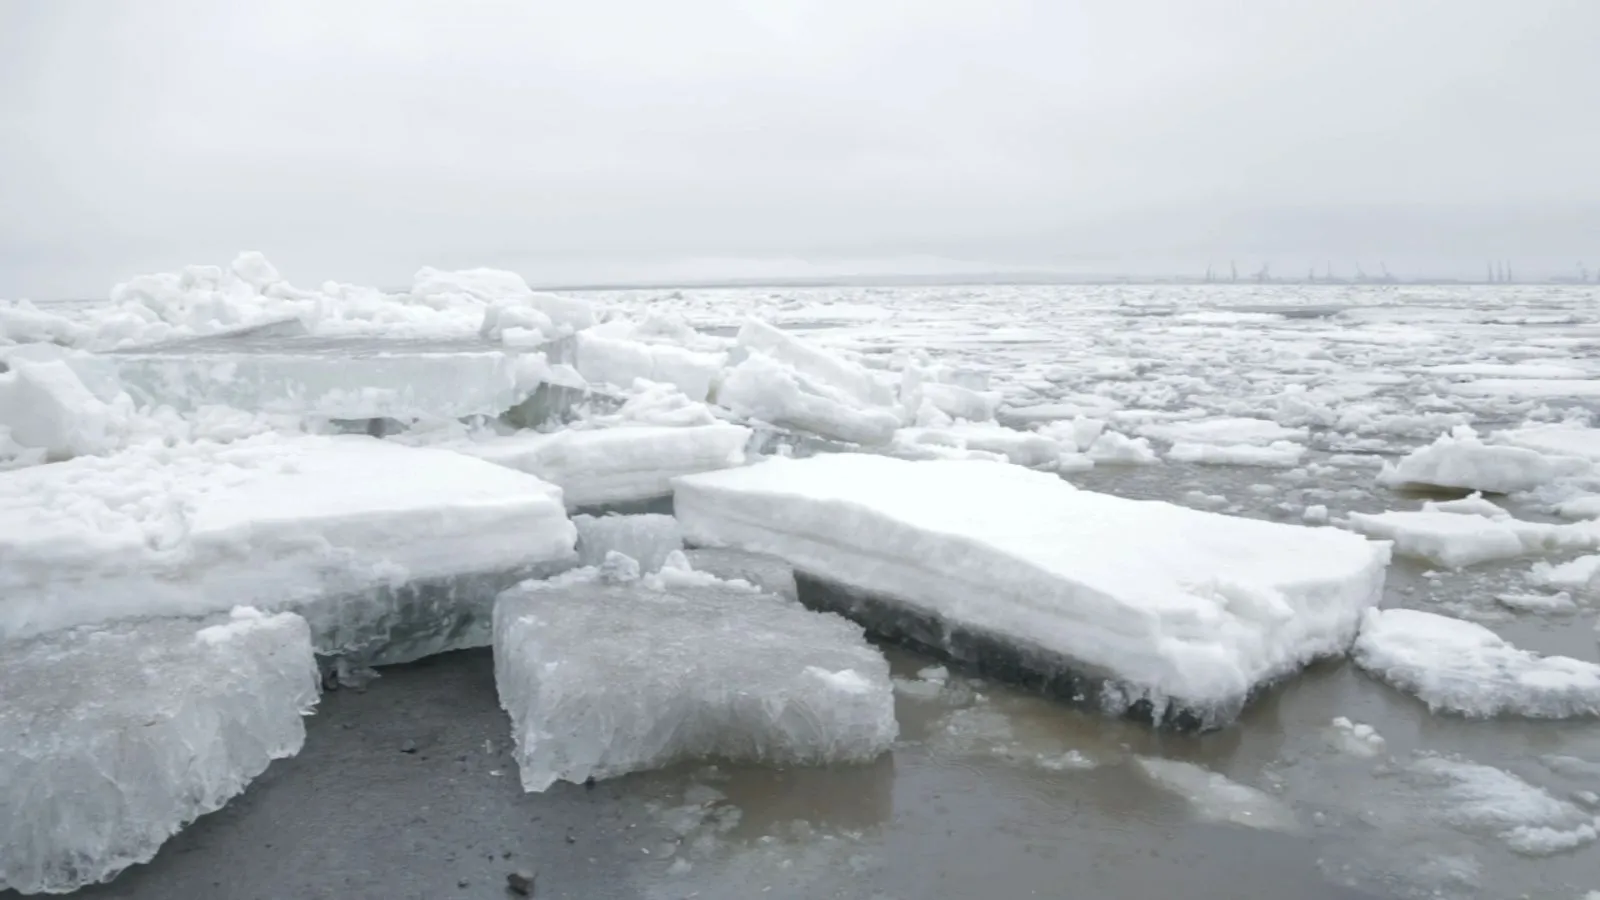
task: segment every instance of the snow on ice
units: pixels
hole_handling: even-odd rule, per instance
[[[1076,489],[1050,474],[980,462],[913,462],[860,454],[838,454],[802,460],[775,459],[750,467],[678,478],[674,505],[689,542],[771,553],[813,578],[883,602],[842,601],[854,614],[874,618],[871,627],[913,640],[942,655],[961,658],[983,644],[997,645],[1027,680],[1062,679],[1104,684],[1101,701],[1116,710],[1147,700],[1156,719],[1187,716],[1207,726],[1230,722],[1254,688],[1295,671],[1314,658],[1344,652],[1363,612],[1380,598],[1389,548],[1347,533],[1227,517],[1157,502],[1137,502]]]
[[[1588,474],[1593,465],[1583,458],[1548,455],[1525,447],[1492,444],[1481,441],[1474,430],[1467,426],[1459,426],[1430,445],[1416,450],[1392,466],[1386,465],[1379,476],[1379,483],[1391,487],[1441,487],[1500,493],[1527,491],[1560,478]]]
[[[532,476],[444,450],[409,447],[361,436],[281,436],[268,434],[226,444],[159,445],[0,473],[0,641],[74,625],[150,615],[198,615],[240,604],[298,611],[310,622],[317,650],[329,654],[381,653],[390,662],[487,642],[490,604],[498,591],[542,567],[567,564],[576,538],[556,488]]]
[[[266,616],[253,609],[238,608],[215,624],[179,619],[133,621],[69,629],[8,643],[0,657],[0,681],[6,696],[0,712],[0,889],[60,893],[109,879],[127,867],[150,860],[165,841],[198,816],[219,809],[276,760],[297,754],[305,739],[304,717],[318,701],[317,672],[306,621],[291,613]]]
[[[511,717],[523,788],[541,792],[555,782],[607,778],[691,759],[712,758],[783,765],[866,762],[885,752],[898,733],[888,666],[855,625],[833,614],[811,612],[790,601],[759,593],[746,584],[679,576],[663,582],[610,583],[594,570],[579,570],[546,582],[529,582],[502,595],[495,608],[495,667],[501,703]]]
[[[1539,718],[1561,718],[1600,714],[1600,665],[1561,656],[1542,656],[1516,648],[1485,627],[1458,619],[1410,609],[1371,610],[1366,613],[1351,658],[1363,669],[1422,699],[1430,708],[1482,718],[1505,714]]]
[[[1348,523],[1354,530],[1373,537],[1393,541],[1396,554],[1420,558],[1450,568],[1460,568],[1484,562],[1537,554],[1590,549],[1600,546],[1600,529],[1588,523],[1556,524],[1520,521],[1503,514],[1496,517],[1424,509],[1420,511],[1392,511],[1372,514],[1351,512]]]

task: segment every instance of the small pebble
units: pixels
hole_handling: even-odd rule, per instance
[[[507,875],[507,890],[519,896],[533,896],[535,889],[535,874],[524,871],[518,871]]]

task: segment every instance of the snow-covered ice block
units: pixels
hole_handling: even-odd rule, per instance
[[[751,319],[743,324],[736,339],[739,346],[768,356],[790,367],[806,378],[837,389],[864,406],[887,406],[895,401],[893,388],[872,371],[861,365],[794,336],[762,321]]]
[[[686,552],[686,559],[695,571],[705,572],[725,581],[744,581],[765,592],[790,600],[798,600],[798,591],[793,567],[779,557],[727,548],[693,548]]]
[[[727,372],[715,393],[714,401],[741,415],[779,426],[849,443],[872,446],[888,443],[901,423],[899,416],[889,409],[865,405],[851,393],[814,379],[762,352],[751,352],[744,360]]]
[[[637,561],[643,573],[659,570],[671,552],[683,550],[682,528],[672,516],[659,514],[574,516],[573,521],[577,531],[578,563],[582,566],[600,566],[610,552],[619,552]]]
[[[1417,449],[1394,465],[1385,465],[1378,478],[1379,483],[1389,487],[1430,486],[1502,493],[1530,490],[1558,478],[1584,474],[1593,468],[1590,462],[1574,457],[1552,456],[1523,447],[1485,444],[1469,426],[1459,426],[1430,445]]]
[[[671,495],[671,479],[680,475],[742,465],[751,431],[746,427],[718,423],[699,426],[633,426],[588,430],[569,430],[550,433],[524,432],[451,446],[464,453],[537,476],[561,488],[568,509],[638,502]]]
[[[1532,583],[1542,586],[1588,592],[1600,586],[1600,555],[1587,555],[1555,566],[1543,560],[1534,563],[1527,576]]]
[[[1482,625],[1444,616],[1408,609],[1372,610],[1366,612],[1351,657],[1361,668],[1422,699],[1432,711],[1445,710],[1475,718],[1507,714],[1538,718],[1560,718],[1600,714],[1600,665],[1560,656],[1542,656],[1516,648]]]
[[[242,604],[301,613],[310,622],[317,652],[395,662],[488,642],[491,605],[498,591],[548,567],[570,565],[575,537],[557,489],[537,478],[446,450],[414,448],[361,436],[285,436],[267,434],[229,444],[145,445],[108,457],[88,457],[0,474],[0,641],[74,625],[143,616],[200,615]]]
[[[1305,452],[1305,446],[1287,441],[1278,441],[1268,445],[1238,444],[1227,445],[1181,442],[1173,444],[1166,458],[1173,461],[1209,465],[1246,466],[1272,468],[1293,468],[1299,464]]]
[[[993,423],[963,423],[937,428],[912,427],[900,429],[895,436],[896,446],[909,448],[930,446],[999,455],[1014,464],[1031,468],[1055,466],[1064,452],[1070,452],[1073,448],[1064,446],[1058,441],[1038,433],[1016,430]]]
[[[867,762],[887,750],[897,734],[888,664],[854,624],[834,615],[811,612],[791,601],[715,582],[652,587],[643,582],[608,584],[582,570],[547,582],[531,582],[502,594],[495,608],[495,666],[500,702],[510,715],[524,790],[541,792],[556,781],[583,782],[705,757],[780,765]]]
[[[118,350],[95,358],[94,364],[109,366],[139,405],[168,405],[183,412],[207,404],[278,413],[296,413],[339,419],[496,416],[523,401],[546,379],[549,369],[542,347],[523,352],[477,337],[417,339],[352,336],[290,335],[255,330]]]
[[[591,383],[630,388],[636,379],[674,385],[693,401],[706,401],[713,382],[727,362],[727,354],[699,352],[668,344],[646,343],[587,332],[576,335],[576,369]]]
[[[1158,463],[1160,460],[1146,438],[1130,438],[1117,432],[1105,431],[1099,435],[1084,452],[1092,462],[1119,465],[1146,465]]]
[[[1054,475],[984,462],[914,462],[863,454],[836,454],[801,460],[772,460],[747,468],[678,478],[674,506],[689,542],[774,554],[826,589],[816,599],[863,621],[874,630],[942,655],[1068,697],[1098,697],[1103,706],[1188,725],[1221,725],[1231,720],[1256,687],[1294,672],[1314,658],[1345,651],[1361,615],[1381,594],[1390,548],[1347,533],[1228,517],[1155,502],[1139,502],[1076,489]]]
[[[0,889],[60,893],[112,878],[126,867],[150,860],[166,840],[197,817],[222,807],[273,761],[297,754],[306,738],[302,718],[318,702],[317,669],[305,620],[288,612],[269,616],[241,607],[215,625],[187,619],[145,620],[68,629],[7,644],[0,654],[0,680],[5,697],[0,714]]]
[[[1552,456],[1587,459],[1592,462],[1600,462],[1600,429],[1571,425],[1552,425],[1533,426],[1496,432],[1490,436],[1491,441],[1532,450]]]
[[[1304,428],[1288,428],[1269,420],[1249,418],[1217,418],[1189,421],[1171,422],[1143,425],[1138,430],[1139,435],[1177,444],[1197,444],[1231,446],[1240,445],[1266,446],[1281,442],[1305,441],[1309,432]]]
[[[6,429],[17,444],[42,451],[52,459],[106,451],[115,443],[114,431],[115,413],[103,400],[94,395],[65,360],[36,361],[12,359],[8,371],[0,372],[0,428]]]
[[[1394,542],[1396,553],[1421,558],[1445,567],[1459,568],[1489,561],[1537,554],[1600,548],[1600,527],[1590,523],[1558,524],[1527,522],[1503,516],[1494,518],[1479,515],[1425,510],[1421,511],[1392,511],[1373,514],[1354,512],[1349,515],[1349,525],[1355,530],[1370,536]]]

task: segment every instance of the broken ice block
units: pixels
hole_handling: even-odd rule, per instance
[[[859,627],[836,615],[809,612],[797,604],[745,589],[682,583],[660,591],[639,582],[608,585],[575,572],[549,582],[531,582],[502,594],[495,608],[495,666],[500,702],[510,715],[524,790],[542,791],[558,780],[578,782],[664,766],[680,760],[708,758],[786,765],[869,761],[887,750],[897,733],[888,663],[865,640]]]
[[[1592,462],[1583,458],[1546,454],[1525,447],[1484,444],[1470,426],[1459,426],[1430,445],[1415,450],[1395,464],[1385,464],[1378,477],[1378,483],[1391,487],[1444,487],[1500,493],[1527,491],[1560,478],[1586,474],[1592,469]]]
[[[112,368],[123,385],[140,405],[168,405],[182,411],[209,404],[275,413],[290,413],[344,419],[497,416],[528,398],[548,370],[539,347],[524,353],[479,337],[455,339],[416,339],[291,335],[251,330],[243,333],[182,340],[115,351],[95,358],[93,365]]]
[[[794,369],[802,378],[831,387],[864,406],[888,406],[895,401],[895,389],[877,374],[859,364],[759,320],[751,319],[743,324],[737,336],[738,345],[749,350],[756,351]]]
[[[578,563],[582,566],[600,566],[609,552],[619,552],[635,560],[644,573],[658,571],[671,552],[683,550],[682,530],[673,516],[658,514],[637,515],[575,516],[573,522],[577,530]]]
[[[162,843],[195,818],[220,808],[277,759],[297,754],[306,736],[302,718],[317,703],[317,670],[305,621],[289,612],[270,616],[242,607],[216,624],[181,619],[145,620],[69,629],[7,644],[0,656],[0,680],[6,699],[0,706],[0,890],[62,893],[111,878],[128,866],[151,860]]]
[[[1423,700],[1431,710],[1443,710],[1480,718],[1508,714],[1539,718],[1565,718],[1582,715],[1600,715],[1600,665],[1563,656],[1542,656],[1515,647],[1480,624],[1410,609],[1367,610],[1351,658],[1362,668]]]
[[[674,506],[688,542],[774,554],[796,566],[803,599],[850,615],[880,634],[1066,698],[1097,699],[1103,707],[1188,727],[1218,726],[1232,721],[1253,691],[1319,657],[1343,653],[1354,637],[1361,613],[1381,597],[1390,546],[1347,533],[1224,516],[1157,502],[1139,502],[1076,489],[1053,475],[982,461],[913,462],[864,454],[839,454],[800,460],[776,459],[746,468],[678,478]]]
[[[110,457],[91,457],[0,474],[0,641],[74,625],[143,616],[202,615],[240,603],[299,612],[310,622],[317,652],[372,662],[399,662],[446,650],[487,644],[493,596],[525,577],[572,564],[575,535],[556,488],[532,476],[445,450],[409,447],[365,437],[284,436],[269,434],[230,443],[137,447]]]
[[[1349,515],[1349,526],[1364,534],[1394,542],[1395,553],[1424,559],[1441,566],[1459,568],[1489,561],[1570,550],[1591,550],[1600,547],[1600,527],[1592,523],[1557,524],[1517,520],[1503,515],[1493,518],[1480,515],[1425,509],[1420,511],[1391,511],[1372,514],[1355,512]]]
[[[719,422],[712,425],[682,427],[662,426],[630,426],[606,429],[561,431],[552,433],[521,432],[506,436],[454,445],[453,449],[497,464],[530,473],[561,487],[568,509],[637,502],[670,495],[672,477],[742,464],[750,429]]]
[[[901,423],[898,415],[886,408],[865,405],[850,393],[811,378],[763,353],[751,352],[743,361],[729,371],[716,391],[715,402],[741,415],[826,438],[866,446],[876,446],[888,443]]]
[[[793,601],[799,599],[793,567],[779,557],[727,548],[697,548],[686,551],[686,560],[695,571],[705,572],[727,581],[744,581],[765,592]]]
[[[726,363],[727,353],[704,353],[669,344],[648,343],[581,331],[576,337],[576,368],[590,383],[614,385],[625,389],[631,387],[636,379],[674,385],[693,401],[706,401],[713,381]]]

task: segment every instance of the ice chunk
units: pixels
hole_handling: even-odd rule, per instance
[[[1514,647],[1483,626],[1453,618],[1409,609],[1368,610],[1351,656],[1361,668],[1421,698],[1433,711],[1444,710],[1478,718],[1509,714],[1538,718],[1560,718],[1600,714],[1600,665],[1560,656],[1543,657]]]
[[[747,582],[762,591],[790,600],[799,599],[793,567],[778,557],[726,548],[697,548],[686,551],[686,560],[694,570],[708,573],[722,580]]]
[[[487,308],[498,307],[501,313],[520,307],[536,313],[559,329],[570,333],[595,325],[594,309],[587,300],[531,290],[521,275],[509,271],[484,268],[450,271],[424,267],[414,276],[409,298],[419,304],[437,309],[458,308],[462,306]]]
[[[1158,785],[1183,797],[1203,820],[1283,832],[1297,831],[1299,826],[1293,811],[1282,801],[1262,791],[1234,781],[1222,775],[1188,762],[1150,757],[1135,757],[1134,762],[1146,777]]]
[[[1354,722],[1347,717],[1339,716],[1330,721],[1338,746],[1345,752],[1362,757],[1374,757],[1383,751],[1386,745],[1385,739],[1370,725]]]
[[[1246,444],[1224,445],[1180,442],[1173,444],[1167,455],[1168,460],[1210,465],[1251,466],[1273,468],[1293,468],[1298,465],[1305,452],[1305,446],[1280,440],[1265,446]]]
[[[903,428],[896,435],[896,445],[945,447],[961,451],[975,451],[1002,456],[1012,463],[1032,468],[1055,466],[1063,453],[1069,451],[1061,443],[1043,435],[1031,432],[1019,431],[992,423],[964,423],[941,428]]]
[[[899,417],[888,409],[864,406],[850,394],[809,378],[766,354],[754,352],[727,373],[716,391],[715,401],[741,415],[835,440],[869,446],[887,444],[901,423]]]
[[[1495,599],[1502,605],[1517,611],[1539,613],[1566,613],[1575,611],[1577,607],[1570,594],[1564,590],[1553,594],[1504,593],[1496,595]]]
[[[1139,435],[1178,444],[1233,446],[1240,445],[1268,446],[1283,442],[1305,441],[1309,433],[1303,428],[1288,428],[1269,420],[1248,418],[1218,418],[1189,421],[1148,424],[1138,428]]]
[[[1484,498],[1481,492],[1475,492],[1467,497],[1448,501],[1424,501],[1423,511],[1469,514],[1497,519],[1510,517],[1510,513],[1498,505]]]
[[[41,310],[31,302],[24,300],[12,302],[0,300],[0,344],[15,343],[49,342],[61,345],[74,345],[84,337],[83,328],[65,317]]]
[[[494,463],[527,472],[561,487],[568,509],[638,502],[671,495],[671,479],[680,475],[740,465],[744,460],[751,429],[724,423],[690,427],[644,426],[542,433],[527,432],[452,445],[454,449]]]
[[[53,459],[108,451],[115,443],[116,412],[89,390],[65,361],[34,362],[13,359],[9,371],[0,372],[0,427],[8,430],[12,440],[23,447],[40,450]]]
[[[628,388],[638,379],[673,385],[692,401],[707,400],[713,382],[727,362],[727,354],[697,352],[673,345],[645,343],[581,331],[576,337],[576,368],[590,382]]]
[[[859,627],[835,615],[815,613],[776,597],[710,586],[655,590],[642,583],[616,585],[570,576],[546,583],[531,582],[501,595],[495,610],[496,681],[502,705],[510,715],[524,790],[541,792],[556,781],[611,777],[703,757],[784,765],[865,762],[885,752],[897,734],[888,664],[865,640]]]
[[[888,406],[895,401],[893,389],[869,369],[758,320],[752,319],[744,323],[736,338],[741,347],[758,352],[792,368],[804,378],[835,388],[863,406]]]
[[[581,566],[599,566],[610,552],[619,552],[637,561],[643,572],[653,572],[660,569],[670,553],[684,549],[681,528],[672,516],[657,514],[638,515],[574,516],[573,521],[577,531],[577,550]]]
[[[1116,432],[1106,431],[1101,434],[1085,452],[1090,459],[1096,463],[1131,465],[1145,465],[1158,463],[1160,460],[1146,438],[1131,438]]]
[[[1441,566],[1459,568],[1487,561],[1566,550],[1592,549],[1600,545],[1600,529],[1587,523],[1557,524],[1528,522],[1505,517],[1493,519],[1476,515],[1431,511],[1392,511],[1376,514],[1350,513],[1350,526],[1363,534],[1394,541],[1396,553],[1425,559]]]
[[[219,625],[180,619],[139,621],[69,629],[10,643],[0,655],[0,679],[6,698],[0,709],[0,890],[62,893],[111,878],[130,865],[149,861],[168,838],[199,816],[220,808],[277,759],[297,754],[306,736],[302,718],[317,702],[317,671],[306,622],[294,614],[266,615],[241,607]]]
[[[924,403],[928,403],[944,414],[954,419],[977,422],[992,420],[1001,398],[1000,393],[975,391],[957,385],[931,381],[916,381],[908,388],[903,386],[901,400],[906,409],[914,412]]]
[[[1554,566],[1544,561],[1539,561],[1534,564],[1529,574],[1529,580],[1538,585],[1582,591],[1595,590],[1600,584],[1600,555],[1588,555]]]
[[[1495,442],[1528,449],[1551,456],[1580,458],[1600,463],[1600,429],[1567,424],[1533,426],[1496,432],[1491,435],[1491,440]]]
[[[0,641],[74,625],[141,616],[206,614],[238,603],[299,612],[309,620],[318,652],[399,661],[489,641],[490,606],[497,592],[543,567],[569,563],[575,537],[556,488],[530,476],[445,450],[410,448],[366,437],[285,437],[268,434],[225,445],[141,446],[110,457],[88,457],[0,474]]]
[[[1446,824],[1463,831],[1497,837],[1513,851],[1528,856],[1548,856],[1592,843],[1597,839],[1596,820],[1572,804],[1566,802],[1504,770],[1480,764],[1437,756],[1423,756],[1412,763],[1404,773],[1412,780],[1439,793],[1441,817]]]
[[[1139,704],[1146,713],[1204,724],[1226,724],[1259,684],[1292,673],[1313,658],[1344,652],[1364,609],[1377,601],[1384,579],[1389,547],[1345,533],[1227,517],[1160,503],[1140,502],[1075,489],[1054,475],[980,462],[913,462],[862,454],[835,454],[800,460],[772,460],[748,468],[684,477],[676,481],[675,509],[689,542],[770,553],[841,592],[840,606],[883,634],[1071,696],[1089,690],[1111,709]]]
[[[1578,458],[1551,456],[1520,447],[1484,444],[1469,426],[1458,426],[1451,433],[1440,437],[1432,444],[1414,451],[1392,466],[1386,465],[1379,475],[1378,483],[1391,487],[1422,486],[1456,488],[1497,493],[1527,491],[1558,478],[1583,474],[1591,469],[1591,463]]]

